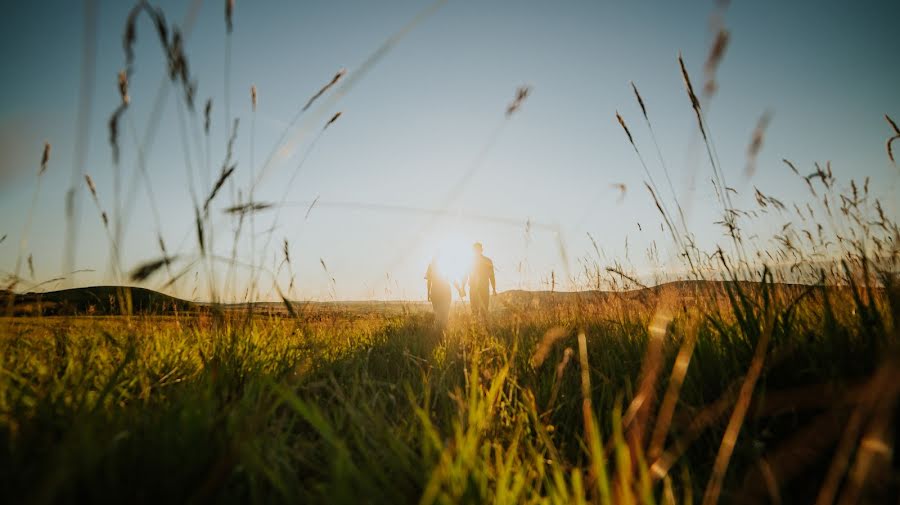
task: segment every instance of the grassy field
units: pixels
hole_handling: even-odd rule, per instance
[[[831,485],[843,495],[856,492],[874,504],[898,492],[898,471],[890,462],[900,370],[896,352],[897,286],[884,289],[785,286],[763,282],[680,285],[607,296],[543,297],[540,302],[498,304],[489,322],[472,321],[464,306],[457,306],[445,336],[433,330],[429,313],[369,313],[319,319],[237,314],[222,315],[7,318],[0,348],[0,492],[5,503],[122,502],[516,503],[684,503],[699,502],[708,483],[721,479],[724,502],[808,502]],[[737,411],[744,410],[724,472],[715,465]]]

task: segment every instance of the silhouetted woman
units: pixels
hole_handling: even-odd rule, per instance
[[[435,317],[435,324],[438,328],[443,329],[447,326],[451,302],[451,290],[450,283],[444,273],[440,272],[438,265],[437,257],[435,257],[428,266],[425,276],[427,288],[428,299],[432,304]]]

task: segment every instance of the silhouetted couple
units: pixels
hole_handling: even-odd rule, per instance
[[[477,242],[473,246],[474,257],[470,267],[462,279],[453,282],[457,289],[461,298],[466,297],[466,286],[468,284],[471,309],[476,317],[480,319],[486,319],[489,309],[491,292],[496,296],[496,283],[493,264],[490,258],[483,255],[483,245]],[[435,324],[443,329],[447,325],[452,298],[451,291],[451,280],[447,278],[447,273],[440,271],[438,258],[436,256],[429,265],[425,276],[427,288],[428,299],[432,304],[435,316]]]

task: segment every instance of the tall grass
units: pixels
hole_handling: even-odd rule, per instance
[[[896,402],[896,391],[874,402],[858,392],[897,377],[895,350],[896,287],[866,296],[859,285],[840,291],[822,287],[792,288],[764,283],[685,286],[583,300],[530,310],[531,303],[510,302],[483,328],[458,307],[445,337],[434,334],[428,314],[343,313],[317,320],[322,314],[234,316],[217,325],[209,315],[132,318],[129,328],[118,319],[14,320],[14,331],[2,341],[0,388],[4,501],[179,501],[254,502],[279,501],[350,502],[363,497],[372,502],[551,502],[646,503],[700,495],[710,474],[719,481],[727,502],[765,488],[756,472],[772,453],[814,451],[807,461],[781,470],[776,490],[783,502],[802,499],[821,476],[842,430],[820,426],[822,419],[857,419],[849,447],[891,445],[884,402]],[[648,408],[647,420],[670,424],[653,438],[635,447],[636,420],[623,413],[627,399],[640,389],[656,305],[670,302],[679,310],[660,339],[660,370],[674,370],[653,387],[661,393],[679,381],[674,408]],[[727,465],[712,461],[724,432],[732,452]],[[818,437],[817,444],[790,448],[798,437]],[[740,377],[749,369],[758,379],[754,388]],[[555,335],[543,349],[543,361],[532,360],[550,333]],[[741,421],[729,413],[735,401],[741,408]],[[860,441],[864,425],[875,434]],[[878,481],[862,479],[863,490]]]

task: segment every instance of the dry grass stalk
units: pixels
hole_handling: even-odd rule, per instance
[[[205,245],[204,233],[204,229],[202,220],[199,208],[195,206],[194,208],[195,212],[195,225],[197,234],[198,244],[201,251],[201,255],[205,256],[206,252]]]
[[[33,280],[35,276],[33,258],[32,254],[30,252],[27,259],[27,264],[29,271],[30,276]]]
[[[124,104],[120,104],[115,110],[108,121],[109,140],[114,164],[119,164],[119,149],[118,138],[119,132],[118,123],[127,106]]]
[[[100,214],[104,227],[108,229],[108,225],[109,225],[107,213],[103,210],[98,197],[95,184],[93,180],[89,174],[85,174],[84,178],[90,192],[93,201],[97,209]]]
[[[860,401],[847,423],[824,482],[815,503],[819,505],[824,505],[833,503],[844,477],[853,452],[859,449],[858,445],[865,443],[865,438],[858,444],[858,440],[866,422],[872,412],[884,401],[892,402],[896,399],[897,391],[897,386],[900,382],[900,370],[895,359],[890,359],[877,370],[868,383]],[[848,491],[852,493],[852,487],[862,483],[850,481]],[[846,503],[846,494],[840,503]],[[862,453],[869,452],[864,446]],[[865,456],[858,453],[858,457]]]
[[[135,282],[141,282],[145,280],[158,270],[164,266],[168,266],[177,257],[164,257],[159,259],[146,262],[136,267],[130,274],[131,280]]]
[[[235,1],[233,0],[226,0],[225,5],[225,17],[227,33],[231,33],[233,30],[233,13]]]
[[[609,186],[618,192],[617,204],[622,204],[626,196],[627,192],[627,186],[623,183],[613,183]]]
[[[765,132],[771,120],[772,113],[766,110],[760,118],[753,132],[750,144],[749,143],[747,154],[747,164],[745,168],[745,175],[749,178],[753,176],[755,172],[758,155],[762,147],[764,138]]]
[[[581,372],[582,409],[584,424],[584,430],[586,434],[591,432],[592,428],[589,421],[593,416],[593,412],[591,399],[590,372],[587,353],[586,338],[584,331],[580,331],[578,335],[579,357]]]
[[[613,273],[639,287],[642,289],[648,289],[647,286],[637,279],[627,274],[619,267],[607,267],[605,270],[610,273]]]
[[[318,202],[321,196],[317,195],[316,197],[309,206],[305,214],[304,219],[305,220],[307,220],[311,212]]]
[[[703,122],[701,112],[701,108],[700,103],[695,93],[688,73],[681,54],[679,52],[678,60],[685,86],[693,109],[697,118],[700,130],[704,140],[707,140],[707,136]]]
[[[649,459],[654,460],[661,455],[680,393],[692,356],[697,334],[696,323],[692,320],[688,325],[672,370],[671,377],[661,406],[657,415],[656,425],[652,434],[648,454]]]
[[[324,130],[334,123],[342,116],[342,112],[338,110],[338,112],[334,114],[324,126],[323,129]]]
[[[706,81],[704,85],[704,95],[708,97],[713,95],[717,89],[717,85],[715,79],[715,74],[717,69],[723,58],[729,42],[730,36],[729,32],[724,29],[719,29],[710,51],[704,66],[704,71],[706,75]]]
[[[536,368],[541,366],[552,348],[555,342],[568,335],[568,332],[565,328],[557,326],[550,329],[545,334],[531,358],[531,365]]]
[[[346,74],[346,70],[342,68],[333,76],[332,80],[325,85],[317,92],[310,98],[301,110],[301,111],[305,111],[319,98],[324,94],[332,87]]]
[[[632,81],[630,83],[636,98],[644,116],[647,121],[649,121],[647,110],[641,95],[636,87],[635,83]]]
[[[216,196],[227,179],[232,175],[236,168],[236,164],[226,168],[224,167],[206,200],[205,200],[203,208],[205,213],[208,212],[209,205]]]
[[[632,449],[636,453],[643,450],[643,436],[650,413],[650,408],[655,402],[657,378],[662,365],[663,351],[663,345],[668,325],[672,321],[671,311],[661,306],[655,313],[648,329],[650,339],[642,365],[641,380],[637,393],[630,404],[622,419],[623,426],[628,428]]]
[[[235,119],[233,125],[232,132],[227,145],[226,157],[219,177],[215,183],[203,206],[204,214],[208,213],[209,205],[218,193],[225,182],[234,172],[237,166],[236,164],[230,164],[233,154],[233,147],[236,139],[239,123],[239,119]]]
[[[251,100],[252,108],[253,112],[255,112],[257,107],[257,89],[255,85],[251,85]]]
[[[251,213],[271,208],[274,204],[263,202],[250,202],[226,208],[223,212],[230,214],[240,214]]]
[[[788,165],[791,170],[792,170],[794,174],[799,176],[800,174],[798,170],[794,164],[790,161],[786,159],[782,159],[783,162]]]
[[[130,73],[134,58],[133,46],[136,41],[136,25],[137,17],[145,6],[142,2],[138,2],[129,12],[126,21],[125,30],[123,36],[123,46],[126,57],[126,67]]]
[[[657,140],[647,110],[645,103],[634,82],[632,80],[631,86],[637,101],[640,107],[653,143],[673,200],[678,211],[682,226],[682,230],[685,236],[689,234],[686,227],[686,221],[683,210],[671,179],[668,168]],[[656,187],[655,183],[651,178],[651,182],[654,188]],[[673,216],[671,220],[674,224],[675,220]]]
[[[128,91],[128,77],[127,73],[123,70],[118,73],[118,86],[121,102],[121,104],[127,106],[130,102],[130,97]]]
[[[524,85],[517,88],[515,97],[511,103],[507,106],[506,113],[507,118],[511,116],[520,108],[524,101],[530,94],[531,88],[529,85]]]
[[[185,100],[187,105],[190,110],[194,111],[194,98],[196,90],[196,84],[191,77],[188,62],[184,52],[182,32],[175,28],[172,40],[168,50],[169,60],[170,77],[173,81],[180,80],[185,94]]]
[[[185,99],[189,109],[193,110],[196,85],[190,74],[188,62],[184,52],[183,41],[183,35],[179,29],[174,29],[170,40],[168,24],[161,8],[155,8],[145,1],[140,1],[130,11],[126,21],[126,26],[123,38],[123,45],[126,55],[126,75],[130,75],[134,59],[133,47],[136,40],[136,21],[141,12],[145,12],[152,20],[156,29],[159,40],[166,56],[169,76],[172,81],[180,81],[185,94]]]
[[[624,130],[628,138],[628,139],[632,146],[636,146],[635,145],[632,135],[623,118],[617,110],[615,114],[619,123]]]
[[[96,187],[93,180],[89,174],[85,174],[85,180],[93,199],[96,201],[97,200],[97,196]]]
[[[764,315],[764,323],[748,372],[740,389],[737,402],[731,416],[721,443],[703,499],[703,505],[713,505],[717,503],[719,498],[726,471],[735,447],[738,435],[749,407],[756,384],[762,370],[775,323],[775,317],[770,306],[766,312],[770,312]]]
[[[163,252],[164,256],[168,256],[166,245],[161,234],[158,234],[157,238],[160,249]]]
[[[541,417],[546,420],[552,414],[555,403],[558,397],[560,387],[563,375],[574,353],[571,347],[567,347],[564,351],[563,356],[558,364],[557,363],[554,383],[551,390],[551,394],[544,412]]]
[[[324,271],[329,278],[332,285],[332,289],[333,289],[335,284],[336,284],[336,280],[332,274],[330,272],[323,258],[320,257],[320,263]]]
[[[900,129],[896,123],[885,113],[885,118],[892,128],[895,134],[887,140],[886,145],[888,156],[892,163],[896,163],[895,159],[893,154],[892,145],[894,141],[900,139]]]
[[[51,144],[45,141],[44,144],[41,159],[40,167],[38,176],[41,176],[47,170],[51,152]]]
[[[283,303],[290,317],[294,318],[298,317],[292,303],[284,294],[276,283],[275,287],[277,292],[282,300]]]
[[[207,137],[210,133],[211,119],[212,99],[210,97],[206,102],[204,108],[204,132]]]

